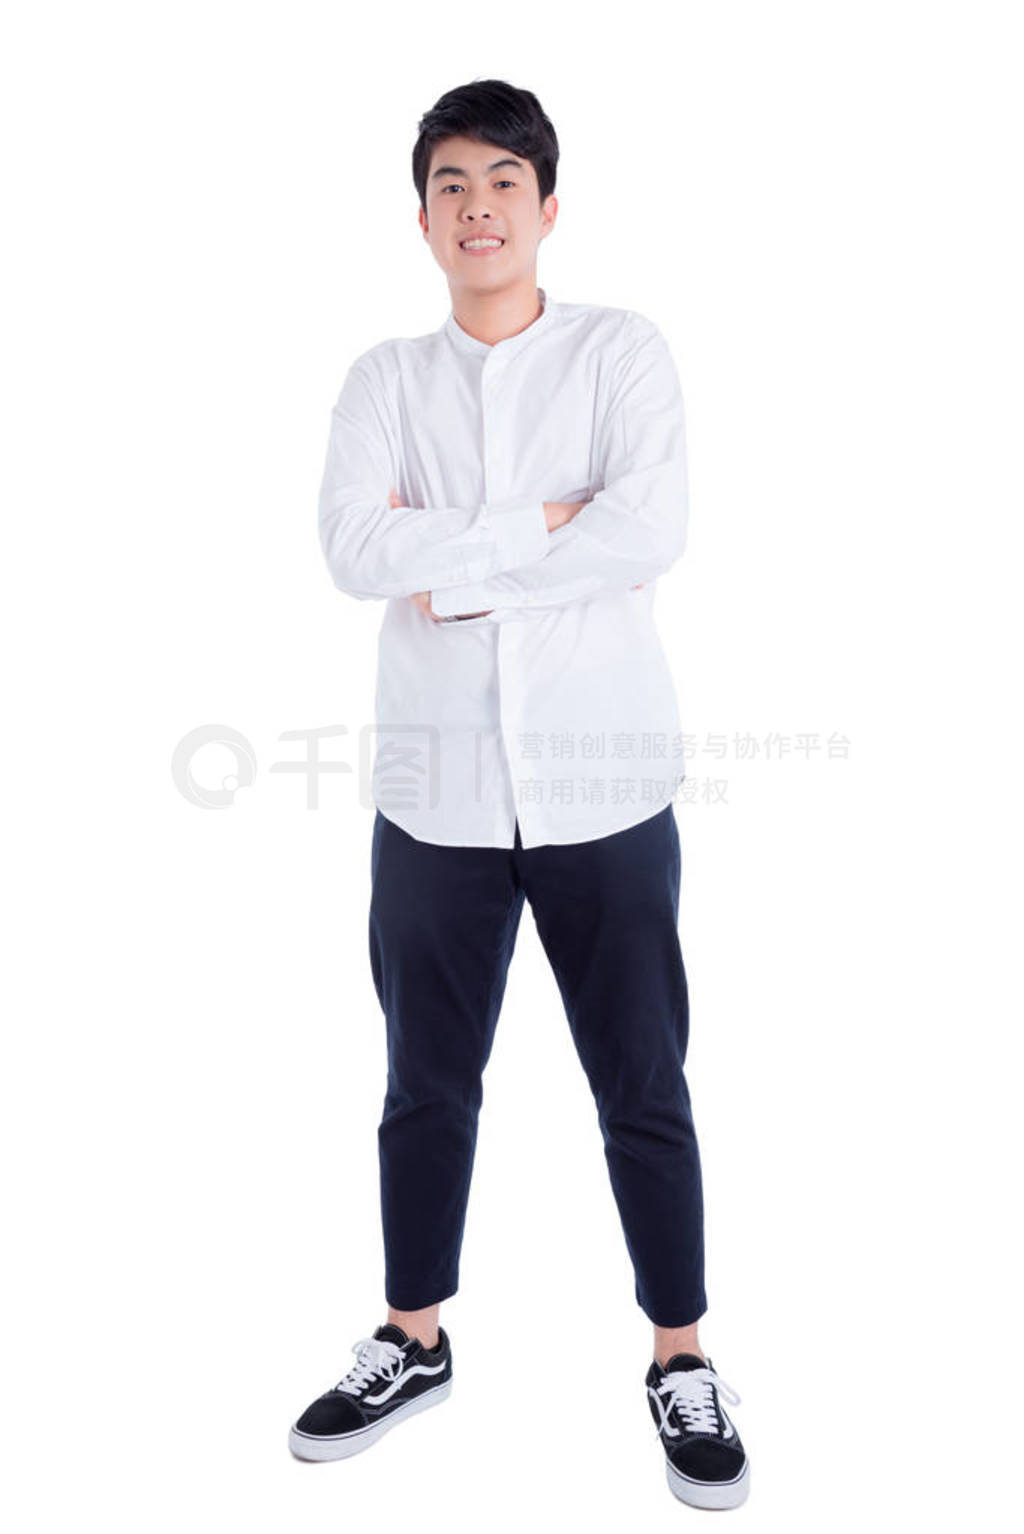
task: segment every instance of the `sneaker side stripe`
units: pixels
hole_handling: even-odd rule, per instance
[[[376,1406],[384,1403],[413,1376],[419,1374],[430,1376],[434,1376],[443,1372],[446,1364],[442,1363],[435,1366],[429,1366],[421,1364],[414,1365],[408,1368],[382,1391],[375,1395],[366,1395],[362,1397],[363,1402]]]

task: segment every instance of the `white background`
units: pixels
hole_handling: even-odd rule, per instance
[[[708,1306],[701,1343],[743,1400],[733,1414],[752,1458],[748,1527],[794,1531],[892,1526],[904,1510],[1010,1527],[1019,1334],[1010,1117],[1019,1109],[1021,310],[1019,55],[1010,5],[863,3],[367,7],[244,4],[23,6],[4,27],[5,236],[4,327],[7,982],[5,1412],[20,1530],[78,1527],[86,1514],[107,1530],[476,1529],[485,1508],[523,1517],[657,1528],[697,1516],[670,1497],[642,1383],[652,1349],[613,1203],[594,1108],[527,906],[489,1067],[458,1295],[441,1309],[456,1355],[453,1397],[345,1464],[305,1467],[287,1454],[287,1428],[384,1316],[376,1150],[386,1055],[366,941],[371,819],[355,771],[327,776],[311,811],[284,731],[345,724],[323,755],[357,768],[359,729],[371,719],[379,607],[333,589],[315,536],[315,504],[332,404],[351,358],[380,339],[435,330],[450,311],[447,284],[420,235],[409,161],[419,118],[447,88],[495,75],[536,92],[560,134],[559,224],[541,248],[538,280],[556,299],[638,308],[670,338],[686,397],[692,500],[690,548],[657,591],[656,613],[697,753],[688,770],[726,795],[677,805],[684,856],[680,929],[691,987],[690,1083],[705,1169]],[[225,811],[190,806],[170,777],[176,742],[207,723],[231,726],[252,742],[257,778]],[[797,734],[847,737],[846,756],[796,752]],[[731,740],[747,733],[791,744],[741,761]],[[212,785],[231,767],[212,746],[193,766]]]

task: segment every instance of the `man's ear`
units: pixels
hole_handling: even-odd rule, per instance
[[[543,239],[552,232],[556,221],[558,209],[558,203],[556,195],[552,192],[544,201],[541,208],[541,228],[539,239]]]

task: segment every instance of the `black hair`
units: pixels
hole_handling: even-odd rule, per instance
[[[417,139],[412,156],[412,174],[422,209],[426,212],[426,186],[432,151],[437,143],[449,137],[460,136],[497,145],[530,161],[535,168],[541,205],[554,190],[559,149],[554,127],[533,93],[496,79],[474,81],[446,92],[420,120]]]

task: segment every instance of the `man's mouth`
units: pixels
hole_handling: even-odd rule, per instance
[[[500,237],[487,237],[472,237],[460,242],[460,248],[467,251],[500,249],[505,242]]]

